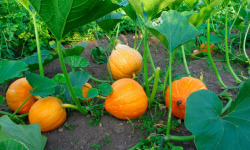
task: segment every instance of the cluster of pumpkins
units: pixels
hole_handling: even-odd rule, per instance
[[[105,110],[117,118],[126,120],[129,119],[134,119],[140,117],[145,113],[148,106],[148,98],[142,86],[136,81],[132,79],[135,76],[141,71],[142,61],[142,57],[140,53],[127,45],[117,44],[116,49],[112,51],[107,64],[108,71],[112,74],[112,78],[117,79],[112,85],[113,93],[107,96],[104,104],[105,106]],[[62,101],[56,97],[50,96],[36,100],[35,96],[31,95],[29,91],[33,91],[25,77],[13,82],[9,87],[6,93],[6,100],[8,105],[13,111],[17,110],[26,99],[31,96],[18,112],[20,114],[29,113],[29,123],[39,123],[41,127],[41,131],[44,132],[50,131],[55,129],[62,125],[66,119],[66,111],[64,107],[62,107]],[[191,93],[201,89],[207,89],[204,83],[198,79],[191,77],[184,77],[180,79],[172,82],[172,114],[180,119],[184,119],[185,115],[185,111],[186,99]],[[86,97],[88,90],[93,87],[87,83],[82,86],[83,96]],[[165,99],[167,107],[169,106],[169,88],[167,88]],[[89,102],[91,99],[87,99]]]

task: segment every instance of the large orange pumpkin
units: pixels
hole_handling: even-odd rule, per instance
[[[181,119],[184,119],[185,115],[186,100],[190,94],[196,91],[203,89],[207,89],[206,85],[200,80],[192,77],[183,77],[182,79],[176,80],[172,82],[172,114],[177,117]],[[168,86],[166,93],[165,101],[167,106],[168,108],[169,106],[169,88]]]
[[[82,87],[82,89],[83,97],[87,97],[87,95],[88,91],[92,88],[91,84],[87,83],[85,83]],[[89,99],[84,99],[85,102],[86,100],[86,102],[91,100],[93,98],[87,98]]]
[[[117,44],[116,48],[117,49],[112,51],[107,64],[109,74],[111,69],[112,78],[116,79],[127,78],[132,78],[134,73],[135,76],[136,75],[140,72],[142,68],[141,65],[142,61],[142,57],[140,53],[136,50],[126,45],[121,44]]]
[[[28,97],[31,93],[30,94],[29,90],[31,91],[33,90],[26,79],[27,78],[20,78],[13,82],[9,87],[6,93],[6,99],[7,103],[11,110],[16,111]],[[20,114],[28,113],[30,108],[35,102],[36,101],[34,96],[32,95],[26,102],[18,112]]]
[[[113,90],[112,94],[108,95],[105,101],[105,107],[106,111],[107,111],[114,116],[120,119],[125,119],[123,120],[130,119],[134,119],[139,117],[143,115],[145,112],[147,108],[148,104],[148,100],[143,88],[142,87],[139,83],[132,79],[127,78],[123,78],[118,80],[111,85],[113,89]]]
[[[49,96],[51,97],[46,97],[38,100],[30,109],[29,114],[29,122],[32,123],[39,123],[41,127],[41,131],[44,132],[50,131],[55,129],[62,125],[65,122],[66,118],[66,109],[61,106],[62,102],[61,100],[56,97],[55,97]]]

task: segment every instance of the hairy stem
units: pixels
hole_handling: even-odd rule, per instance
[[[41,53],[40,45],[39,36],[37,28],[36,18],[35,14],[31,14],[31,15],[33,19],[34,28],[35,32],[36,39],[37,51],[38,57],[39,67],[40,75],[43,76],[44,76],[44,72]]]
[[[68,75],[67,70],[65,65],[63,56],[61,46],[61,41],[57,41],[57,49],[60,61],[61,66],[66,82],[68,88],[71,96],[78,109],[81,113],[85,115],[86,113],[87,115],[87,110],[86,110],[82,108],[80,103],[76,96],[71,83]]]

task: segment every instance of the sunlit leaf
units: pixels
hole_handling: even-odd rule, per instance
[[[3,60],[5,61],[0,61],[0,83],[3,83],[9,80],[17,77],[21,77],[23,76],[22,72],[28,69],[27,65],[24,62],[20,61],[15,61]]]
[[[171,53],[174,49],[188,41],[194,38],[200,33],[193,25],[188,22],[186,18],[179,13],[173,10],[171,10],[167,12],[164,11],[161,16],[158,20],[158,22],[153,22],[149,21],[146,25],[146,26],[151,32],[151,33],[155,35],[168,50]]]
[[[30,4],[33,6],[37,13],[40,17],[46,24],[50,30],[57,40],[61,40],[68,33],[74,29],[78,27],[91,22],[119,8],[120,6],[111,2],[111,0],[29,0]]]
[[[88,66],[89,64],[89,63],[85,58],[78,56],[69,56],[64,58],[66,64],[67,64],[76,70],[76,69]]]
[[[118,12],[113,12],[105,16],[103,16],[103,17],[96,20],[96,22],[99,26],[102,29],[107,33],[108,33],[112,32],[117,24],[121,21],[122,21],[123,14]]]

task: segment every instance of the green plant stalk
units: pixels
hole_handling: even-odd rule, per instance
[[[163,88],[163,95],[165,99],[166,86],[167,84],[168,79],[167,81],[169,74],[170,70],[169,66],[165,77]],[[171,63],[173,63],[175,57],[176,51],[176,49],[173,53],[172,58],[173,56],[172,61]]]
[[[236,82],[240,83],[241,81],[237,76],[233,70],[229,61],[229,57],[228,42],[228,35],[227,28],[228,30],[227,21],[228,12],[228,8],[226,5],[225,20],[225,52],[226,62],[229,70],[233,77],[235,78]]]
[[[65,65],[63,56],[61,46],[61,41],[58,41],[57,39],[57,49],[58,53],[61,66],[66,82],[68,88],[71,96],[78,109],[82,114],[86,115],[88,113],[87,110],[83,109],[81,106],[81,105],[76,96],[71,83],[68,75],[67,70]]]
[[[31,93],[21,105],[10,117],[11,118],[17,114],[17,113],[23,106],[28,100],[32,95]]]
[[[151,77],[148,78],[148,82],[150,82],[155,76],[154,72],[151,76]],[[143,87],[145,87],[145,81],[143,84]]]
[[[226,97],[225,99],[229,100],[228,101],[228,102],[224,108],[222,109],[222,113],[221,114],[225,113],[225,112],[231,105],[232,101],[233,101],[231,97]]]
[[[0,114],[11,116],[13,114],[8,112],[3,111],[0,111]],[[28,116],[28,113],[24,113],[26,114],[16,115],[15,114],[15,117],[19,118]],[[14,117],[14,116],[13,116],[13,117]]]
[[[71,108],[77,110],[79,110],[77,106],[76,105],[68,104],[64,103],[66,104],[62,104],[60,105],[64,108]]]
[[[146,94],[148,98],[150,94],[149,86],[148,77],[148,73],[147,68],[148,70],[147,65],[147,56],[148,52],[147,54],[148,51],[146,50],[147,44],[147,31],[145,28],[144,33],[144,37],[145,35],[144,40],[144,52],[143,59],[144,73],[144,79],[146,90]]]
[[[136,50],[140,50],[139,49],[141,45],[144,40],[144,36],[143,36],[138,45],[136,49]]]
[[[90,76],[90,80],[91,79],[97,82],[105,83],[109,83],[109,81],[105,80],[101,80],[96,78],[92,76]]]
[[[186,72],[189,77],[191,76],[190,71],[189,71],[186,59],[184,47],[185,46],[181,45],[182,53],[183,60]]]
[[[212,67],[214,71],[219,82],[223,88],[227,88],[227,87],[223,82],[220,76],[216,66],[215,65],[212,59],[212,57],[210,51],[210,19],[208,19],[207,22],[207,54]]]
[[[188,141],[193,141],[194,139],[194,135],[186,136],[178,136],[168,135],[170,136],[166,136],[164,137],[165,141],[173,140],[174,141],[183,141],[181,142]]]
[[[239,15],[240,11],[242,7],[242,5],[240,5],[239,9],[233,22],[229,30],[229,34],[233,28],[234,25]],[[228,11],[227,9],[227,5],[226,7],[226,11]],[[226,12],[226,13],[227,13],[228,12]],[[226,18],[227,20],[227,17]]]
[[[170,133],[171,124],[172,108],[172,70],[171,72],[172,64],[172,58],[173,60],[172,55],[172,54],[170,51],[169,56],[169,70],[170,68],[169,75],[169,100],[168,115],[167,126],[166,131],[166,135],[167,137]]]
[[[149,104],[152,104],[153,101],[156,93],[159,79],[160,68],[158,67],[157,66],[156,70],[154,83],[152,92],[149,100]]]
[[[249,64],[250,64],[250,61],[248,56],[246,52],[246,41],[248,32],[250,27],[250,22],[249,24],[245,34],[243,44],[243,49],[244,55],[246,58]]]
[[[36,15],[35,17],[36,14],[31,13],[31,15],[33,19],[34,28],[35,32],[36,40],[37,49],[38,57],[39,67],[40,75],[43,76],[44,76],[44,72],[42,60],[40,45],[39,36],[37,28],[36,19]]]
[[[95,97],[102,99],[104,99],[105,101],[106,97],[99,95],[98,95]]]
[[[134,37],[135,35],[134,42],[134,49],[136,49],[137,39],[137,23],[135,21],[135,33]]]
[[[152,57],[151,53],[148,46],[148,42],[146,45],[147,47],[146,48],[148,55],[149,60],[153,71],[155,74],[156,71],[154,63]],[[145,48],[145,47],[144,46],[144,48]]]

